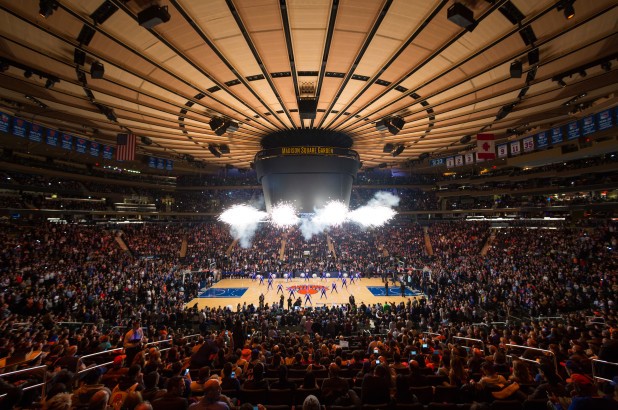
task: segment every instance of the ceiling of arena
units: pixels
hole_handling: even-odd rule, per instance
[[[167,6],[171,19],[150,29],[138,25],[137,13],[156,3],[150,0],[58,0],[58,8],[46,19],[39,14],[39,0],[0,0],[0,56],[11,62],[0,74],[0,108],[30,121],[114,145],[117,133],[129,131],[150,138],[151,144],[139,143],[138,152],[168,158],[191,158],[209,165],[248,168],[260,146],[260,139],[273,131],[302,128],[330,129],[348,133],[366,168],[385,162],[396,167],[425,154],[435,155],[470,149],[478,132],[492,132],[499,139],[570,121],[575,112],[566,102],[576,98],[579,112],[595,104],[615,104],[614,95],[617,90],[618,8],[615,0],[574,1],[575,17],[567,19],[555,0],[468,0],[462,2],[473,11],[477,24],[471,32],[446,19],[452,0],[161,0],[155,4]],[[214,116],[234,120],[240,124],[238,131],[217,136],[208,125]],[[315,120],[301,120],[298,111],[298,97],[317,97],[317,114]],[[376,130],[376,121],[393,116],[401,116],[406,122],[399,134]],[[382,151],[385,143],[403,144],[406,148],[397,158]],[[208,146],[229,145],[230,153],[217,158],[209,151]],[[91,78],[91,66],[94,61],[104,64],[104,78]],[[524,70],[520,78],[511,78],[510,67],[513,61],[521,62]],[[75,62],[75,49],[86,53],[84,65]],[[83,35],[91,29],[92,38],[85,42]],[[25,79],[26,67],[35,74]],[[562,88],[557,79],[562,77],[567,86]],[[50,86],[46,78],[60,80]],[[613,58],[611,68],[603,62]]]

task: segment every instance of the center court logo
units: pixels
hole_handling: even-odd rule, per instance
[[[291,286],[287,287],[287,291],[294,290],[294,292],[298,293],[299,294],[312,294],[310,295],[316,294],[321,291],[324,290],[326,291],[328,289],[324,286],[318,285],[293,285],[295,286]]]

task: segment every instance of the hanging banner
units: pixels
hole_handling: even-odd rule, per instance
[[[96,142],[92,141],[90,143],[90,149],[89,151],[91,156],[98,157],[100,153],[100,144]]]
[[[171,171],[173,170],[173,160],[167,159],[166,162],[166,170]]]
[[[148,166],[151,168],[156,168],[156,158],[154,157],[148,157]]]
[[[558,128],[553,128],[551,131],[551,141],[552,145],[555,145],[563,142],[563,138],[562,129],[561,127],[556,127]]]
[[[73,137],[71,135],[67,134],[63,134],[62,136],[61,145],[63,149],[72,150],[72,141]]]
[[[87,140],[86,140],[82,138],[76,138],[76,144],[75,142],[76,148],[76,152],[81,153],[86,153],[87,147]]]
[[[440,166],[445,165],[445,158],[434,158],[436,159],[431,159],[429,162],[431,167],[436,166]]]
[[[28,136],[29,140],[33,141],[34,142],[42,142],[43,134],[43,128],[38,124],[32,123],[30,129]]]
[[[510,152],[511,156],[516,156],[520,154],[521,152],[521,148],[520,141],[514,141],[509,144],[510,146]]]
[[[583,136],[587,136],[596,132],[597,131],[596,126],[595,116],[591,115],[582,119],[582,132]]]
[[[465,164],[468,165],[473,164],[474,162],[474,153],[466,153],[465,156]]]
[[[581,135],[580,129],[578,121],[574,121],[566,125],[567,139],[570,140],[578,139]]]
[[[453,157],[450,157],[446,158],[446,164],[447,168],[452,168],[454,165],[454,159]]]
[[[161,158],[156,158],[156,168],[160,170],[166,169],[165,168],[165,160]]]
[[[535,147],[534,146],[534,137],[530,136],[531,137],[527,137],[522,140],[523,146],[523,151],[527,153],[530,152],[534,151]]]
[[[598,127],[599,131],[602,131],[613,127],[614,123],[613,118],[611,114],[611,110],[608,109],[597,114]]]
[[[454,157],[455,159],[455,166],[463,166],[464,164],[464,160],[462,155],[458,155]]]
[[[544,131],[539,133],[536,136],[536,142],[537,148],[546,148],[548,145],[548,136],[547,132]]]
[[[13,135],[17,136],[18,137],[25,138],[27,133],[28,123],[22,119],[20,118],[14,118],[13,125]]]
[[[114,156],[113,147],[105,145],[104,147],[103,145],[103,156],[102,154],[103,159],[107,159],[110,160],[114,158]]]
[[[57,130],[47,129],[46,138],[46,143],[51,146],[57,147],[58,145],[59,133]]]
[[[497,152],[498,158],[505,158],[509,155],[508,154],[507,144],[502,144],[497,146]]]
[[[0,112],[0,132],[8,133],[9,132],[10,122],[10,116],[2,112]]]

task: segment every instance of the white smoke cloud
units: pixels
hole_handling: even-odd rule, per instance
[[[219,220],[230,225],[230,230],[234,239],[238,240],[241,247],[248,248],[251,246],[252,239],[258,227],[260,222],[266,219],[267,213],[247,205],[234,205],[219,216]]]

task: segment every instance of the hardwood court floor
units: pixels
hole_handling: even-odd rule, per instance
[[[288,288],[292,286],[325,286],[327,298],[320,298],[321,291],[311,295],[311,300],[314,307],[328,306],[345,304],[349,302],[349,296],[353,294],[357,304],[364,302],[368,304],[391,302],[399,303],[410,298],[415,298],[421,295],[419,291],[417,296],[400,297],[400,287],[389,284],[389,294],[397,292],[396,296],[384,296],[384,285],[379,278],[365,278],[350,284],[348,279],[347,289],[342,287],[341,279],[312,279],[308,281],[298,278],[288,281],[284,279],[273,279],[273,287],[269,290],[267,280],[260,285],[258,280],[253,281],[248,279],[224,279],[215,284],[211,289],[210,293],[226,294],[225,288],[248,288],[241,297],[201,297],[195,298],[188,303],[187,308],[197,305],[199,309],[206,307],[223,307],[228,306],[235,311],[238,304],[251,303],[258,307],[260,294],[264,293],[264,302],[270,306],[274,303],[279,303],[281,291],[277,292],[279,283],[283,286],[285,301],[283,306],[287,307],[287,300],[290,294]],[[376,296],[367,288],[371,286],[378,287],[378,292],[382,292],[382,296]],[[333,282],[337,284],[338,293],[330,291]],[[297,293],[293,300],[300,296],[304,306],[305,295]]]

